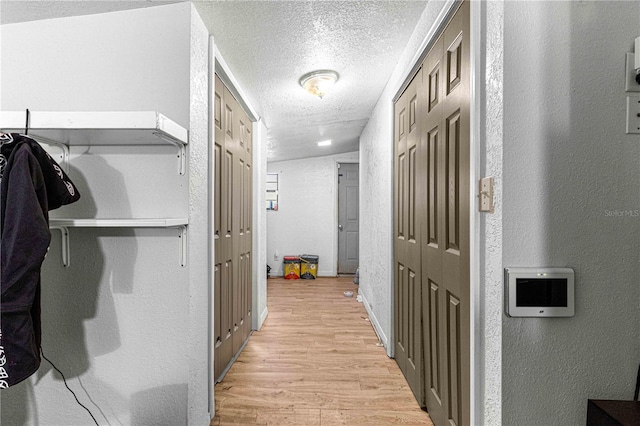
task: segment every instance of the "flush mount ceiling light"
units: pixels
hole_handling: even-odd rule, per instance
[[[303,75],[299,80],[299,84],[312,95],[322,98],[327,92],[337,81],[339,77],[338,73],[332,70],[316,70]]]
[[[333,140],[325,140],[323,141],[317,142],[317,146],[327,146],[331,145],[332,141]]]

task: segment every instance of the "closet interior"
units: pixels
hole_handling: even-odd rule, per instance
[[[53,112],[49,111],[2,111],[0,115],[1,131],[7,133],[26,133],[35,140],[68,172],[71,166],[71,146],[89,155],[93,147],[122,147],[122,152],[126,153],[128,147],[174,146],[176,162],[175,170],[158,170],[158,173],[169,173],[179,176],[184,176],[186,172],[186,147],[188,143],[188,131],[164,115],[154,111]],[[176,228],[180,230],[179,239],[179,255],[178,264],[184,268],[187,264],[187,234],[188,220],[186,211],[177,217],[155,215],[142,218],[119,215],[115,217],[88,217],[87,212],[77,210],[75,215],[61,217],[55,212],[50,219],[50,228],[59,230],[61,235],[61,261],[64,266],[69,266],[71,262],[70,228]],[[72,206],[63,210],[65,214],[72,212]],[[101,194],[92,193],[94,199]],[[157,212],[164,211],[160,207]]]
[[[43,313],[33,319],[42,323],[42,346],[37,328],[37,349],[54,359],[67,378],[74,378],[85,372],[90,362],[122,365],[137,364],[138,360],[129,358],[125,350],[118,353],[123,346],[149,347],[148,343],[168,339],[162,317],[168,308],[161,301],[174,299],[174,289],[158,281],[159,274],[184,276],[188,262],[187,240],[189,220],[186,199],[186,149],[189,139],[187,130],[162,114],[154,111],[94,111],[88,112],[4,111],[0,113],[1,132],[27,134],[55,160],[54,168],[62,177],[61,167],[74,181],[65,185],[78,187],[79,201],[51,210],[48,220],[49,229],[60,231],[51,233],[51,245],[42,267],[43,285],[36,288],[32,310]],[[107,320],[116,316],[116,312],[130,314],[137,319],[136,324],[151,318],[149,326],[138,331],[116,320],[109,326],[95,328],[85,323],[87,319]],[[144,258],[154,271],[140,276],[134,266]],[[151,382],[157,378],[145,373],[153,370],[139,365],[140,376]],[[12,353],[14,365],[29,362],[19,353]],[[14,177],[7,185],[25,185]],[[84,343],[94,336],[100,337],[93,345]],[[38,374],[46,372],[47,364],[42,363]],[[116,250],[112,255],[104,254],[110,246]],[[79,309],[80,315],[69,314],[73,308]]]

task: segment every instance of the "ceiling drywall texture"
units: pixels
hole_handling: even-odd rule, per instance
[[[120,10],[141,8],[179,2],[185,0],[70,0],[0,0],[0,24],[5,24],[55,18],[103,13]]]
[[[424,1],[385,1],[279,1],[215,2],[199,1],[195,4],[214,37],[215,44],[243,89],[254,97],[268,129],[268,162],[355,151],[359,149],[359,137],[397,61],[426,5]],[[333,69],[341,75],[338,83],[322,100],[303,91],[298,83],[300,76],[315,69]],[[315,142],[332,138],[333,144],[329,147],[318,148]]]
[[[396,1],[213,1],[199,0],[194,2],[210,32],[214,35],[215,44],[244,92],[250,96],[267,127],[267,154],[269,162],[349,152],[359,150],[359,137],[397,61],[426,5],[426,0]],[[0,0],[0,23],[4,24],[52,18],[91,14],[180,2],[186,0],[78,0],[74,1],[30,0]],[[332,91],[322,99],[311,96],[297,84],[300,76],[312,70],[329,68],[339,72],[340,79]],[[317,147],[315,142],[332,138],[333,144],[328,147]]]

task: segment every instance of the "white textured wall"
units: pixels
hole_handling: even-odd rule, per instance
[[[407,45],[360,138],[360,209],[361,213],[360,252],[360,280],[359,291],[364,297],[369,305],[369,312],[389,354],[392,346],[388,344],[392,336],[393,290],[393,97],[412,66],[420,47],[436,19],[447,2],[431,1],[427,5],[410,40]]]
[[[476,387],[478,394],[475,401],[479,424],[500,425],[502,417],[502,328],[503,306],[502,230],[503,188],[502,170],[503,134],[503,44],[504,2],[500,1],[472,2],[472,16],[477,19],[472,22],[472,40],[477,41],[478,55],[476,59],[478,88],[474,93],[479,99],[479,111],[476,111],[479,136],[477,143],[480,164],[477,176],[494,176],[494,213],[480,213],[479,233],[479,263],[478,314],[476,328],[476,365],[480,370],[476,376],[479,383]],[[480,22],[481,30],[475,31],[474,24]]]
[[[183,126],[189,126],[189,80],[180,77],[189,74],[189,32],[183,26],[188,20],[188,8],[184,5],[171,5],[152,8],[85,16],[38,21],[0,26],[2,79],[0,89],[3,110],[21,110],[25,108],[56,111],[84,110],[91,111],[126,110],[158,110]],[[168,10],[176,12],[177,29],[167,23]]]
[[[43,350],[62,369],[81,401],[88,405],[101,424],[178,424],[207,422],[206,301],[206,191],[204,159],[192,158],[206,149],[206,43],[200,22],[191,19],[191,5],[187,3],[139,10],[1,26],[2,60],[1,103],[3,109],[63,110],[158,110],[191,130],[191,176],[177,176],[175,151],[173,147],[73,147],[70,175],[83,194],[79,203],[59,209],[55,214],[62,217],[71,213],[88,217],[134,217],[191,216],[188,268],[179,267],[179,231],[168,229],[71,229],[71,267],[60,267],[60,234],[54,230],[51,248],[43,266]],[[92,421],[45,362],[33,378],[2,392],[2,424],[85,425]]]
[[[575,269],[576,315],[563,319],[520,319],[503,317],[503,425],[585,425],[587,398],[631,399],[640,355],[640,217],[634,213],[640,210],[640,135],[625,135],[624,54],[629,52],[640,27],[640,3],[635,2],[506,2],[504,6],[504,77],[503,266],[567,266]]]
[[[253,240],[254,260],[253,273],[253,329],[259,330],[267,316],[267,281],[266,276],[267,254],[267,213],[265,208],[266,198],[267,149],[267,129],[262,120],[254,124],[254,133],[255,137],[254,144],[253,170],[254,174],[253,187],[254,216],[253,227],[254,231]]]
[[[195,8],[191,4],[190,69],[189,186],[189,289],[189,317],[188,328],[189,340],[188,363],[189,367],[188,386],[188,425],[205,425],[210,421],[209,412],[209,384],[210,373],[209,365],[212,343],[208,338],[211,327],[209,314],[210,306],[211,282],[210,271],[213,255],[209,250],[212,232],[209,213],[209,199],[211,184],[209,180],[210,173],[209,130],[209,62],[209,33]],[[178,329],[184,331],[182,327]]]
[[[358,152],[344,154],[271,163],[267,164],[267,173],[277,173],[279,177],[279,190],[278,211],[267,211],[267,262],[272,268],[271,274],[274,276],[283,275],[282,256],[289,255],[314,254],[319,256],[318,276],[335,276],[337,272],[337,169],[337,162],[358,162]],[[279,255],[278,260],[273,259],[276,251]],[[361,233],[365,231],[361,224]]]

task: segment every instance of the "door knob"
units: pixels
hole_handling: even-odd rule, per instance
[[[338,226],[339,230],[341,230],[342,232],[343,227],[344,226],[340,225]]]

